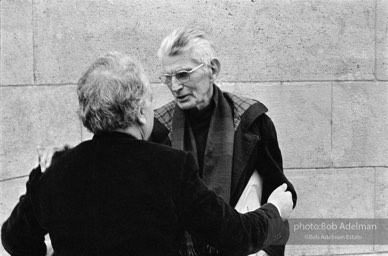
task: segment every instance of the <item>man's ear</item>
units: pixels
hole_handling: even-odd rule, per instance
[[[144,113],[143,107],[140,107],[140,108],[137,113],[137,120],[139,124],[144,125],[145,125],[147,121],[145,116]]]
[[[218,59],[214,59],[210,62],[211,66],[212,74],[211,78],[214,80],[218,77],[219,74],[221,69],[221,65]]]

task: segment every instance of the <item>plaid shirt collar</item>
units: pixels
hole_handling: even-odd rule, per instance
[[[225,98],[233,103],[233,108],[234,128],[235,132],[239,126],[241,121],[241,117],[244,113],[246,111],[254,104],[258,103],[258,101],[251,99],[238,96],[228,92],[224,92],[223,94]],[[171,101],[165,105],[155,110],[155,116],[169,131],[171,134],[173,116],[175,107],[175,101]]]

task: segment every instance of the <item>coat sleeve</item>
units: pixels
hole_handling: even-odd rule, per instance
[[[256,161],[257,165],[256,167],[260,174],[263,178],[263,202],[266,202],[268,198],[272,191],[282,184],[286,182],[288,186],[287,190],[291,192],[293,200],[294,207],[296,206],[297,196],[296,192],[294,187],[284,174],[283,169],[283,164],[281,152],[278,143],[277,135],[275,127],[272,121],[266,114],[262,114],[255,122],[253,125],[253,132],[260,138],[258,148],[257,155],[258,161]]]
[[[8,253],[13,256],[35,256],[46,255],[46,246],[44,242],[44,237],[48,232],[42,228],[38,222],[34,213],[33,207],[30,195],[31,189],[39,178],[42,174],[39,167],[33,170],[30,175],[27,184],[27,190],[26,194],[21,196],[18,203],[7,220],[2,227],[1,237],[3,246]]]
[[[278,211],[274,205],[270,204],[266,204],[254,211],[244,214],[240,214],[220,198],[216,196],[215,192],[209,190],[198,175],[198,170],[193,158],[190,154],[186,154],[184,169],[182,172],[182,177],[180,198],[178,204],[178,210],[180,218],[189,232],[197,236],[202,238],[211,245],[225,252],[229,255],[246,255],[256,252],[272,243],[276,243],[284,226]]]
[[[262,202],[266,202],[270,194],[279,186],[284,183],[287,183],[288,189],[292,194],[293,202],[295,207],[297,199],[296,191],[293,186],[283,173],[283,165],[281,152],[278,143],[277,135],[275,127],[271,119],[266,114],[262,114],[255,122],[253,126],[253,132],[259,137],[258,154],[257,167],[256,167],[263,179],[263,187]],[[277,245],[272,245],[263,249],[271,256],[280,256],[284,255],[285,245],[289,237],[289,223],[285,221],[283,229],[285,230],[286,236],[282,237],[283,241]]]

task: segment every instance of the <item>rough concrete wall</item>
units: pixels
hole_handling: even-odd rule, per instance
[[[157,80],[161,69],[155,54],[161,39],[178,26],[190,23],[200,24],[208,30],[215,42],[222,68],[218,83],[225,90],[260,100],[268,106],[270,116],[276,125],[286,173],[297,189],[300,197],[293,218],[354,217],[388,217],[388,0],[234,0],[211,1],[187,0],[157,0],[63,1],[2,0],[1,5],[0,167],[0,222],[4,221],[24,191],[28,173],[38,160],[35,151],[37,145],[55,145],[67,142],[73,145],[91,136],[82,127],[75,114],[77,104],[75,84],[81,73],[96,57],[113,50],[127,52],[142,60],[153,83],[158,107],[172,98],[169,92]],[[291,246],[287,246],[287,255],[376,254],[388,251],[388,246]]]

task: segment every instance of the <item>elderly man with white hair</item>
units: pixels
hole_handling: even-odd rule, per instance
[[[155,111],[155,125],[151,137],[153,141],[171,146],[174,148],[192,152],[199,167],[200,176],[209,187],[220,197],[231,205],[235,206],[248,182],[253,174],[259,174],[260,181],[256,184],[260,185],[261,200],[260,204],[264,204],[273,190],[283,183],[288,183],[288,190],[292,193],[295,207],[296,201],[296,192],[283,173],[282,158],[277,139],[276,130],[270,118],[266,115],[267,109],[263,104],[255,100],[241,97],[221,90],[215,83],[220,73],[221,65],[217,58],[213,44],[208,38],[206,33],[198,27],[187,26],[175,30],[162,41],[158,54],[164,70],[160,78],[161,82],[169,88],[175,99]],[[200,239],[186,233],[182,255],[218,255],[219,248],[213,248]],[[282,237],[282,243],[265,248],[259,254],[284,255],[284,246],[288,239],[288,235]],[[284,227],[288,228],[287,222]]]

